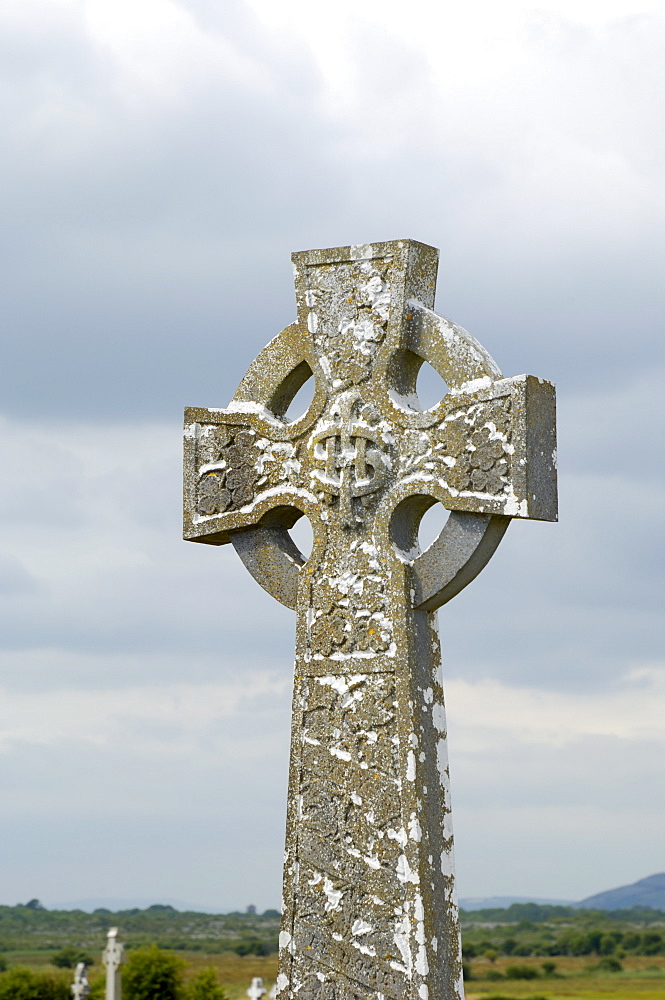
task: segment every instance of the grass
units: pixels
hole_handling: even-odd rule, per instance
[[[466,1000],[665,1000],[665,956],[646,957],[630,956],[622,960],[623,971],[615,973],[598,971],[598,957],[556,957],[552,959],[556,964],[555,976],[545,976],[542,971],[543,958],[498,958],[494,964],[485,959],[476,959],[470,963],[473,978],[466,983]],[[205,966],[216,968],[230,1000],[244,1000],[253,977],[261,976],[267,989],[273,985],[277,975],[277,956],[239,956],[233,953],[178,952],[187,964],[187,976],[192,975]],[[50,955],[42,951],[4,952],[10,966],[23,965],[38,970],[48,967]],[[530,981],[501,979],[496,981],[487,978],[487,972],[504,973],[508,965],[528,965],[539,970],[539,979]],[[91,969],[91,981],[104,972],[98,961]],[[63,975],[71,981],[71,972],[63,970]]]
[[[219,978],[231,1000],[245,999],[253,977],[262,977],[267,990],[273,985],[276,979],[278,958],[276,954],[265,956],[240,956],[234,953],[219,953],[211,954],[178,951],[178,955],[187,963],[186,978],[192,976],[202,968],[212,967],[218,970]],[[73,982],[73,970],[55,970],[50,963],[51,952],[37,951],[3,952],[10,968],[18,965],[27,967],[35,971],[42,971],[47,968],[57,973],[69,982]],[[87,972],[92,985],[98,977],[105,975],[100,957],[95,956],[95,963]]]
[[[665,996],[665,957],[631,956],[623,960],[623,971],[612,973],[598,970],[598,957],[557,957],[555,975],[547,976],[542,973],[542,958],[500,958],[493,964],[481,958],[470,963],[473,978],[465,984],[467,1000],[573,1000],[662,1000]],[[508,965],[528,965],[539,970],[539,980],[492,980],[487,978],[487,972],[497,971],[503,974]]]

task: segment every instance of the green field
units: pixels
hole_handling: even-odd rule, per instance
[[[653,910],[585,911],[531,904],[517,904],[507,909],[461,913],[467,1000],[557,1000],[563,998],[593,1000],[665,1000],[665,913]],[[230,1000],[244,998],[253,976],[261,976],[269,989],[277,975],[277,939],[280,917],[274,909],[261,914],[216,914],[183,913],[164,906],[118,912],[48,911],[38,906],[0,907],[0,954],[11,968],[23,965],[36,971],[50,968],[53,956],[60,948],[80,948],[95,960],[89,972],[91,985],[102,978],[101,955],[109,926],[118,926],[128,950],[151,943],[173,951],[185,961],[185,979],[204,967],[215,967]],[[63,982],[72,983],[71,969],[56,970]]]
[[[492,980],[485,978],[488,972],[504,974],[511,961],[499,958],[493,964],[484,959],[471,963],[472,978],[466,985],[467,1000],[555,1000],[562,998],[582,1000],[665,1000],[665,958],[636,957],[625,961],[623,972],[604,974],[596,970],[597,960],[569,957],[556,960],[556,978],[543,974],[541,959],[527,958],[519,962],[538,970],[539,978],[530,981]],[[244,998],[253,976],[261,976],[268,988],[274,983],[277,972],[277,956],[242,956],[226,953],[179,952],[186,962],[188,976],[204,966],[216,967],[230,1000]],[[11,965],[25,965],[35,970],[44,969],[48,964],[48,956],[42,952],[27,952],[5,953]],[[98,964],[91,971],[91,983],[103,973]],[[68,970],[62,970],[58,974],[69,983],[73,977]]]

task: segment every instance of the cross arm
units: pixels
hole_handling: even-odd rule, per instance
[[[302,442],[325,403],[326,394],[320,368],[305,331],[296,323],[285,328],[261,351],[244,376],[229,406],[225,409],[189,407],[185,411],[184,442],[184,538],[188,540],[218,545],[230,542],[232,532],[253,526],[276,507],[290,507],[290,514],[283,511],[281,529],[287,528],[303,513],[307,512],[314,498],[305,488],[308,482],[301,474]],[[314,396],[306,413],[291,423],[286,416],[289,404],[305,381],[314,376]]]
[[[265,517],[271,517],[271,527],[289,528],[316,500],[304,486],[305,480],[301,472],[300,439],[290,428],[259,404],[236,402],[224,410],[189,408],[185,409],[184,451],[184,537],[188,540],[220,545],[231,541],[230,533],[256,525]]]
[[[448,510],[557,521],[555,390],[550,382],[528,375],[493,380],[487,375],[452,390],[435,410],[429,411],[428,427],[416,426],[404,430],[407,446],[401,466],[398,489],[416,492],[419,485],[435,495]]]

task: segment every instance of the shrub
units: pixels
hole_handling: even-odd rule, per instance
[[[94,963],[94,959],[88,954],[74,947],[65,947],[53,955],[50,963],[59,968],[73,968],[80,962],[84,962],[88,967]]]
[[[599,954],[604,955],[610,955],[614,953],[618,944],[624,935],[614,932],[603,934],[599,941],[598,950]]]
[[[508,965],[505,971],[506,979],[523,980],[531,980],[537,978],[539,974],[537,969],[531,966],[523,965]]]
[[[215,969],[211,968],[201,969],[190,981],[187,986],[186,993],[187,1000],[228,1000],[227,994],[219,983]]]
[[[550,960],[543,962],[541,966],[545,975],[548,976],[552,976],[556,969],[556,963]]]
[[[71,1000],[69,985],[51,973],[35,973],[28,969],[17,967],[3,974],[0,978],[0,1000]]]
[[[124,1000],[182,1000],[182,982],[184,962],[172,953],[152,945],[131,951],[122,973],[123,994]]]
[[[599,961],[597,968],[602,971],[617,972],[622,971],[622,965],[618,958],[614,956],[605,956]]]
[[[0,955],[0,972],[3,972],[7,970],[8,966],[7,960],[4,956]]]
[[[496,968],[491,968],[484,974],[484,978],[490,981],[498,981],[504,978],[503,974]]]

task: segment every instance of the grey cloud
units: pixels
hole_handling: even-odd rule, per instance
[[[632,18],[597,31],[573,29],[563,18],[532,18],[523,65],[492,88],[441,91],[421,54],[383,30],[349,35],[351,74],[346,103],[336,104],[309,49],[291,33],[264,31],[243,4],[184,4],[209,39],[222,42],[249,67],[244,77],[222,60],[151,94],[133,92],[109,48],[92,36],[75,8],[25,20],[7,38],[0,97],[6,152],[0,208],[4,218],[3,454],[0,679],[10,691],[50,690],[61,712],[63,691],[127,687],[234,679],[268,668],[286,682],[284,699],[255,700],[210,726],[196,755],[167,769],[145,749],[168,735],[157,720],[128,727],[130,744],[82,753],[80,746],[15,746],[0,759],[7,804],[2,875],[8,902],[31,895],[66,899],[83,870],[101,894],[116,894],[118,872],[144,894],[172,894],[216,905],[244,905],[249,888],[259,906],[275,906],[279,893],[294,618],[255,586],[232,552],[180,542],[180,421],[182,404],[225,405],[251,358],[294,314],[289,254],[293,249],[411,236],[442,246],[438,309],[464,325],[489,348],[507,375],[527,371],[559,381],[562,517],[558,526],[516,522],[484,574],[440,614],[445,675],[571,692],[611,690],[632,665],[661,660],[662,326],[662,142],[652,123],[662,118],[662,18]],[[592,740],[562,751],[504,748],[491,759],[455,750],[455,705],[450,703],[461,894],[533,892],[578,897],[658,868],[658,821],[647,800],[656,756],[648,745]],[[615,806],[613,780],[627,791],[627,807]],[[226,854],[237,859],[233,873],[218,862]],[[562,870],[542,875],[550,857]]]
[[[293,314],[288,254],[296,248],[410,235],[443,245],[439,309],[473,330],[509,372],[529,370],[577,387],[644,368],[644,354],[659,356],[662,305],[656,292],[660,208],[648,202],[661,157],[642,98],[646,82],[661,73],[651,40],[661,21],[629,21],[610,31],[570,38],[558,23],[540,23],[536,78],[514,80],[504,92],[442,98],[413,50],[380,31],[350,39],[356,99],[345,121],[331,112],[313,58],[294,38],[261,30],[241,4],[220,16],[204,3],[185,8],[256,68],[256,80],[237,81],[222,63],[206,78],[184,82],[177,99],[127,100],[110,54],[100,50],[70,14],[54,35],[31,25],[15,42],[32,68],[17,104],[11,67],[5,83],[6,140],[11,150],[4,201],[8,287],[5,311],[12,332],[3,403],[95,418],[174,413],[183,402],[225,404],[246,362]],[[616,204],[609,186],[593,184],[603,174],[617,177]],[[552,163],[552,184],[543,184],[542,169]],[[47,99],[54,88],[61,98],[55,110]]]

